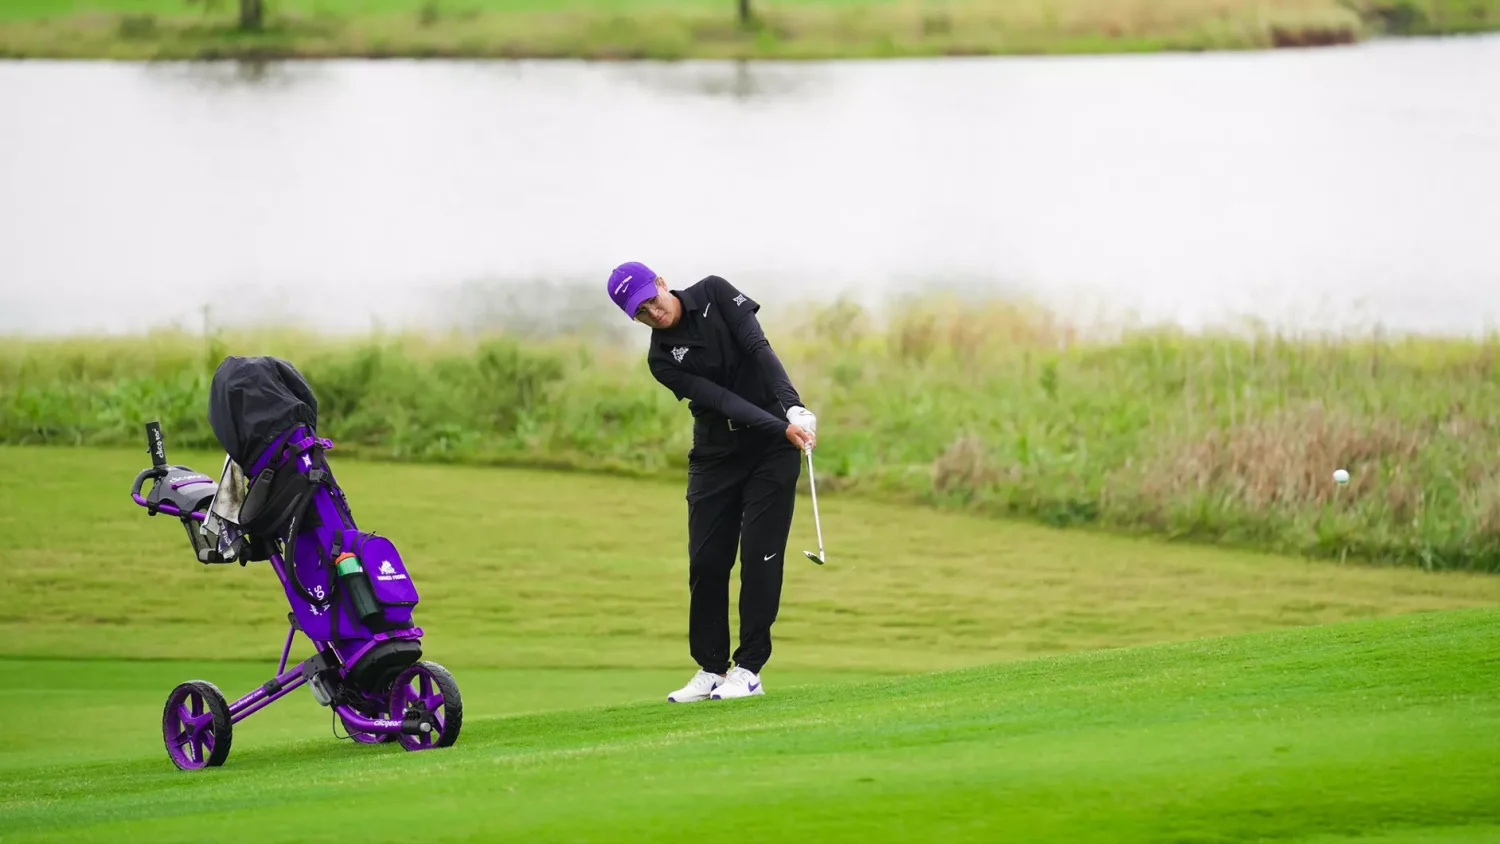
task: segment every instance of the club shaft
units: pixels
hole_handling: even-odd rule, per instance
[[[815,479],[812,460],[812,453],[809,448],[806,452],[809,469],[809,484],[812,498],[812,502],[819,547],[819,556],[821,559],[824,555],[824,546],[819,515],[816,491]]]

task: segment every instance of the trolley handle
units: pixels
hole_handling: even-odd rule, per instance
[[[152,467],[141,471],[136,477],[133,483],[131,491],[133,497],[140,497],[143,485],[148,478],[164,478],[167,474],[167,469],[163,467]]]

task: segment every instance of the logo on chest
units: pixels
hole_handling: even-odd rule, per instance
[[[679,346],[672,349],[671,353],[677,363],[681,363],[689,349],[684,346]]]

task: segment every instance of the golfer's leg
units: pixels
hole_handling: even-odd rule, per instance
[[[778,615],[787,542],[794,512],[797,480],[800,474],[800,452],[792,448],[774,448],[764,454],[746,482],[744,494],[744,519],[741,557],[740,644],[734,656],[736,664],[758,674],[771,655],[771,628]]]
[[[690,650],[692,657],[704,670],[721,675],[729,670],[730,642],[729,619],[729,584],[740,535],[741,489],[738,467],[729,459],[691,465],[687,498],[688,503],[690,612],[689,627]]]

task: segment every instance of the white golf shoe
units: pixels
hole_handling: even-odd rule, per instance
[[[763,695],[764,691],[759,676],[745,668],[736,666],[731,670],[722,684],[712,691],[711,698],[715,700],[739,698],[757,695]]]
[[[710,694],[719,686],[726,681],[726,677],[700,669],[684,687],[669,694],[667,700],[674,703],[703,701],[709,699]]]

